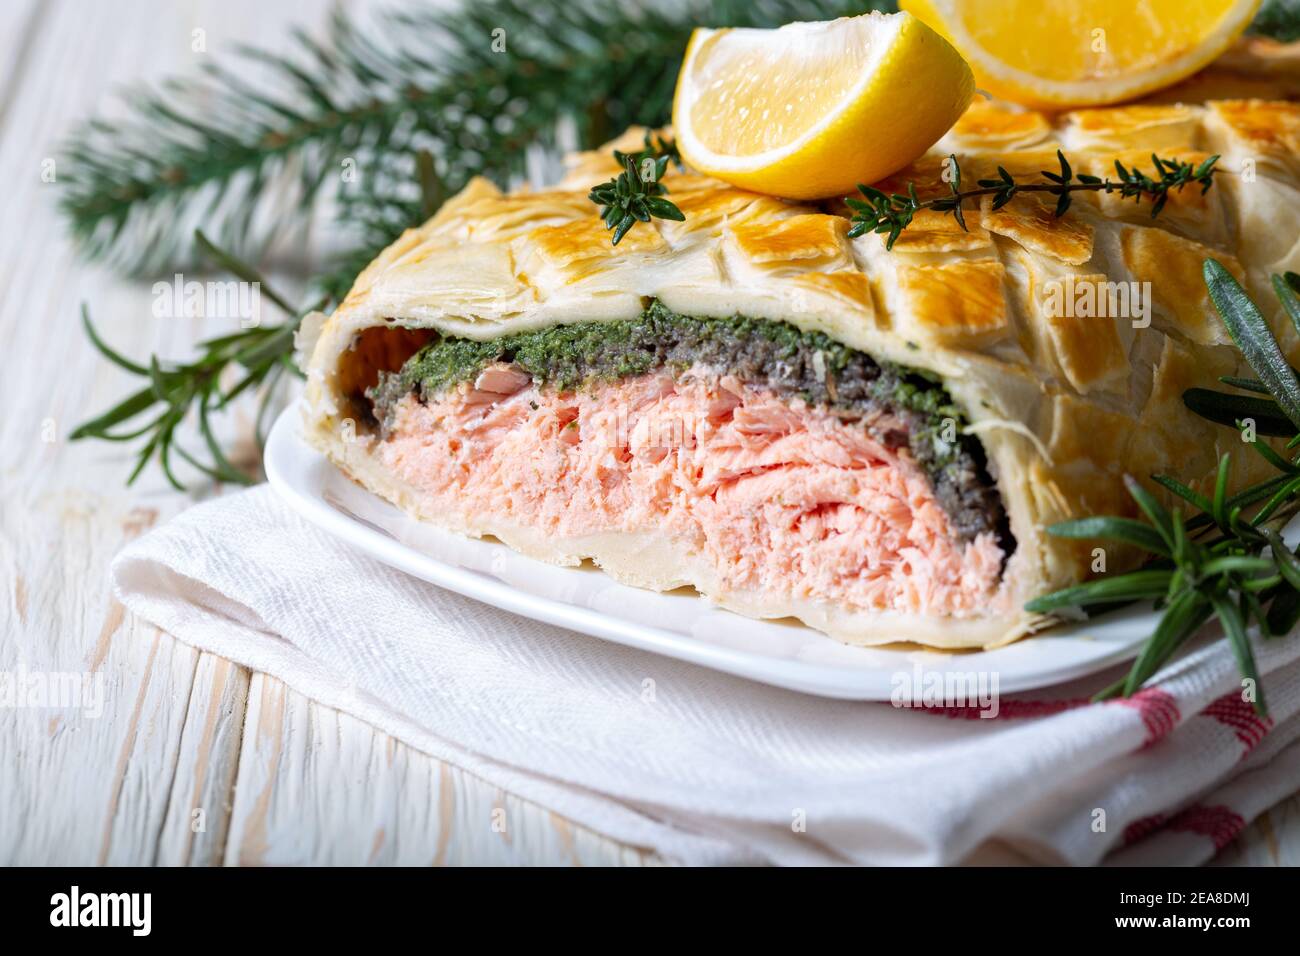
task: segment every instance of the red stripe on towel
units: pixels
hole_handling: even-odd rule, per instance
[[[1132,697],[1114,699],[1112,703],[1137,709],[1146,729],[1146,736],[1142,747],[1150,747],[1168,735],[1177,725],[1180,718],[1180,710],[1176,700],[1170,693],[1154,688],[1137,691]]]
[[[999,701],[997,713],[990,719],[1009,718],[1034,718],[1050,716],[1089,705],[1090,701],[1084,697],[1075,699],[1037,700],[1008,699]],[[985,709],[977,705],[950,706],[946,705],[925,705],[919,708],[927,713],[941,715],[953,719],[980,719]]]
[[[1122,839],[1123,844],[1127,846],[1140,841],[1161,828],[1169,819],[1166,814],[1157,814],[1140,818],[1132,822],[1125,828]]]
[[[1235,839],[1246,826],[1245,819],[1225,805],[1201,806],[1197,805],[1187,808],[1168,822],[1166,829],[1175,832],[1189,832],[1209,837],[1213,841],[1216,851],[1221,850]]]
[[[1232,729],[1244,746],[1242,760],[1262,741],[1274,724],[1272,718],[1262,717],[1256,713],[1252,704],[1242,699],[1241,693],[1233,691],[1211,702],[1201,713],[1201,716],[1209,717]]]
[[[1211,839],[1217,852],[1232,842],[1246,826],[1246,819],[1225,805],[1214,805],[1210,806],[1194,805],[1171,817],[1164,814],[1157,814],[1138,819],[1124,828],[1123,845],[1128,846],[1145,839],[1157,831],[1184,832],[1205,836]]]

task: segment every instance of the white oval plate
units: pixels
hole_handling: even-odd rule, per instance
[[[753,620],[719,608],[700,595],[681,592],[658,593],[618,584],[596,568],[561,568],[520,555],[499,542],[472,539],[422,524],[351,481],[301,438],[301,408],[293,404],[278,417],[265,449],[265,466],[270,484],[303,517],[336,537],[395,568],[439,586],[511,612],[604,639],[772,685],[819,696],[861,700],[889,700],[896,687],[914,686],[916,675],[965,677],[997,675],[999,693],[1042,687],[1092,673],[1132,657],[1153,628],[1157,617],[1148,607],[1133,607],[1091,622],[1064,626],[995,650],[955,654],[915,649],[849,647],[798,624]]]

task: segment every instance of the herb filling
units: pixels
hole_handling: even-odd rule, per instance
[[[801,330],[787,323],[737,316],[720,320],[679,315],[655,300],[637,319],[614,322],[588,322],[517,333],[488,341],[453,338],[438,339],[417,352],[396,372],[382,372],[376,386],[367,391],[376,420],[386,432],[396,405],[413,391],[422,399],[476,378],[484,367],[495,362],[512,363],[531,375],[538,386],[568,391],[666,368],[677,375],[698,364],[779,394],[829,408],[846,420],[864,419],[874,438],[891,449],[905,446],[928,477],[957,534],[966,541],[981,533],[993,533],[1007,556],[1016,547],[1001,500],[988,473],[984,451],[977,439],[963,433],[966,419],[940,382],[926,372],[875,360],[820,333]],[[874,428],[870,423],[883,411],[904,424],[903,430]]]

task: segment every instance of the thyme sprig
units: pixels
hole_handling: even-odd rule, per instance
[[[674,140],[654,131],[647,130],[643,139],[643,148],[635,153],[625,153],[619,150],[613,150],[613,155],[616,162],[623,164],[628,157],[632,158],[640,168],[643,159],[652,158],[657,161],[662,158],[666,158],[680,171],[684,168],[679,149]]]
[[[684,222],[685,216],[675,204],[664,197],[668,191],[661,181],[670,160],[681,169],[681,160],[675,142],[653,135],[648,131],[645,136],[645,147],[634,154],[613,150],[614,159],[624,166],[623,172],[609,181],[593,188],[587,197],[599,207],[599,212],[607,230],[612,230],[612,245],[616,246],[637,222],[648,222],[651,217]]]
[[[260,283],[260,293],[292,318],[276,325],[261,325],[199,342],[199,357],[184,363],[163,362],[154,354],[145,365],[126,358],[105,343],[95,329],[86,306],[82,306],[82,321],[89,340],[109,362],[145,380],[144,385],[104,413],[78,426],[70,435],[71,441],[92,438],[116,442],[144,439],[127,483],[132,485],[150,461],[156,459],[169,483],[179,491],[185,487],[176,474],[174,455],[216,481],[250,484],[254,477],[231,461],[217,438],[210,416],[226,409],[237,397],[251,390],[261,390],[253,432],[259,449],[264,445],[265,426],[277,385],[284,374],[301,375],[292,359],[294,338],[301,316],[313,309],[296,310],[267,284],[265,278],[249,266],[216,247],[202,232],[196,232],[194,243],[214,261],[243,281]],[[209,461],[200,458],[177,441],[177,432],[193,412]]]
[[[1219,155],[1210,156],[1198,165],[1175,159],[1164,159],[1153,153],[1151,158],[1156,174],[1150,175],[1115,160],[1116,180],[1074,172],[1063,152],[1057,150],[1060,172],[1041,171],[1044,182],[1019,183],[1003,166],[997,166],[998,178],[978,180],[978,189],[962,190],[961,168],[954,154],[948,157],[949,194],[926,200],[918,198],[915,183],[908,182],[906,193],[887,193],[875,187],[859,184],[858,189],[863,198],[847,197],[844,202],[854,211],[848,236],[856,237],[869,233],[887,234],[886,248],[891,249],[900,235],[911,223],[917,211],[927,209],[952,214],[963,230],[967,229],[962,203],[986,196],[992,196],[991,209],[999,209],[1021,193],[1044,192],[1058,197],[1053,214],[1059,218],[1070,209],[1074,193],[1081,191],[1117,193],[1123,198],[1152,201],[1151,216],[1156,218],[1165,206],[1170,194],[1192,184],[1200,184],[1202,195],[1211,188]]]
[[[1052,525],[1048,532],[1063,538],[1111,540],[1134,546],[1151,557],[1141,569],[1057,591],[1029,602],[1025,609],[1039,613],[1094,609],[1137,600],[1155,600],[1163,613],[1126,677],[1097,694],[1098,699],[1135,693],[1211,618],[1217,619],[1235,655],[1241,675],[1253,683],[1255,709],[1263,715],[1266,707],[1248,632],[1253,623],[1265,639],[1287,635],[1300,621],[1300,551],[1284,544],[1280,530],[1300,508],[1300,453],[1285,457],[1264,441],[1251,441],[1249,446],[1279,474],[1230,495],[1231,455],[1221,456],[1212,492],[1202,494],[1163,474],[1151,478],[1181,502],[1170,511],[1139,481],[1126,475],[1125,486],[1147,521],[1114,516],[1089,517]],[[1184,392],[1186,407],[1212,421],[1242,429],[1253,427],[1257,435],[1289,436],[1288,451],[1300,444],[1300,380],[1287,362],[1263,315],[1228,271],[1212,258],[1203,263],[1208,292],[1229,334],[1258,378],[1222,377],[1223,384],[1254,393],[1252,397],[1202,388]],[[1300,334],[1300,275],[1288,273],[1272,277],[1273,288]]]

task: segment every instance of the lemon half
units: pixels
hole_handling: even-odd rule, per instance
[[[968,106],[973,90],[973,74],[958,52],[938,34],[910,14],[873,14],[827,22],[794,23],[775,29],[696,29],[689,44],[675,94],[673,120],[680,152],[693,168],[743,188],[796,200],[848,195],[859,182],[873,182],[909,164],[941,137]]]
[[[1093,0],[1080,4],[1043,0],[901,0],[901,6],[942,33],[969,61],[982,88],[998,96],[1030,106],[1049,109],[1109,103],[1129,99],[1181,80],[1218,57],[1252,20],[1261,0]]]

